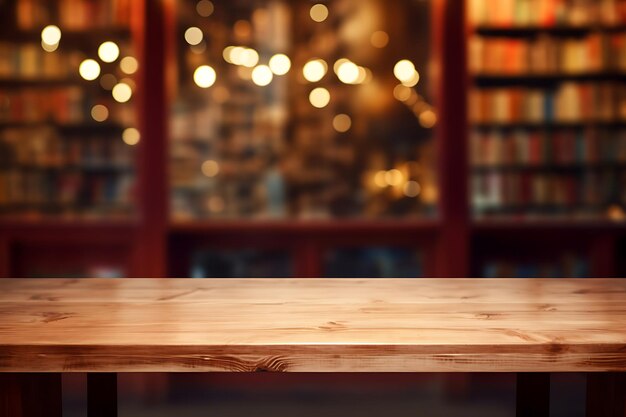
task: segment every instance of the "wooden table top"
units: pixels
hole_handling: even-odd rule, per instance
[[[626,371],[626,279],[511,279],[115,279],[0,279],[0,371],[101,372],[178,372],[213,371],[421,372]]]

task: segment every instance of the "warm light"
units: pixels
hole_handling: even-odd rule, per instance
[[[231,55],[232,51],[236,47],[231,45],[224,48],[222,55],[224,60],[228,63],[233,63],[231,59]]]
[[[393,92],[394,98],[395,98],[399,101],[406,101],[411,97],[412,91],[410,88],[405,86],[401,84],[399,84],[394,88]]]
[[[316,88],[312,90],[309,96],[309,100],[312,105],[317,108],[322,108],[328,105],[330,98],[330,94],[328,90],[320,87],[321,88]]]
[[[259,65],[253,69],[252,74],[252,80],[256,85],[261,86],[265,86],[272,82],[273,74],[269,66],[263,65]]]
[[[110,63],[115,61],[119,57],[120,51],[118,45],[110,41],[102,43],[98,49],[98,55],[103,62]]]
[[[354,82],[357,84],[361,84],[367,81],[370,81],[372,77],[372,74],[370,70],[359,66],[358,69],[358,76],[356,81]]]
[[[87,59],[82,61],[79,67],[79,73],[83,79],[90,81],[95,80],[99,76],[100,72],[100,66],[95,60],[91,59]]]
[[[206,48],[206,42],[202,42],[199,44],[190,46],[190,49],[192,53],[197,54],[201,54],[205,52]]]
[[[389,41],[389,37],[387,33],[383,31],[375,31],[371,36],[370,41],[372,45],[373,46],[377,48],[383,48],[387,45]]]
[[[307,62],[303,68],[303,74],[305,79],[310,82],[317,82],[323,78],[327,71],[327,66],[326,62],[320,59],[316,59]]]
[[[403,190],[405,196],[413,198],[420,194],[421,188],[420,184],[415,181],[409,181],[404,185]]]
[[[240,46],[232,47],[232,49],[229,49],[229,62],[236,65],[241,65],[241,57],[243,54],[246,48]]]
[[[126,83],[120,82],[113,87],[112,91],[112,95],[115,101],[120,103],[124,103],[130,100],[132,96],[132,90],[130,86]]]
[[[321,4],[316,4],[311,7],[310,11],[310,15],[311,19],[317,22],[321,22],[327,19],[329,13],[328,9],[325,5]]]
[[[239,58],[240,64],[246,67],[251,68],[255,66],[259,61],[259,55],[256,50],[249,48],[245,48],[240,54]]]
[[[387,186],[387,182],[385,178],[386,176],[386,171],[382,170],[377,172],[374,176],[374,182],[378,187],[383,188]]]
[[[185,32],[184,37],[187,43],[191,45],[198,45],[203,39],[203,34],[201,30],[197,27],[189,27]]]
[[[53,25],[49,25],[44,28],[41,33],[41,37],[43,44],[50,46],[58,45],[60,41],[61,37],[61,31],[58,26]]]
[[[127,74],[134,74],[138,69],[138,63],[137,59],[131,56],[125,56],[120,62],[120,67],[122,71],[123,72]]]
[[[284,54],[276,54],[270,58],[269,62],[269,66],[272,72],[277,75],[284,75],[290,70],[291,66],[291,62],[288,56]]]
[[[402,84],[408,87],[411,87],[416,86],[420,79],[420,76],[418,72],[416,71],[414,71],[413,75],[410,79],[406,81],[402,81]]]
[[[349,62],[351,61],[346,58],[341,58],[334,62],[333,69],[336,74],[337,74],[340,66],[345,63]]]
[[[208,160],[204,162],[203,161],[201,168],[202,173],[206,176],[209,177],[215,177],[219,172],[219,165],[216,161],[212,160]]]
[[[51,45],[47,44],[42,40],[41,44],[42,48],[43,49],[47,52],[53,52],[57,50],[59,46],[59,43],[58,43]]]
[[[396,169],[391,169],[385,173],[385,180],[388,185],[393,186],[397,186],[401,185],[404,179],[404,177],[400,170]]]
[[[211,67],[207,65],[202,65],[197,68],[194,73],[194,81],[199,87],[204,88],[209,88],[215,83],[216,79],[216,74],[215,70]]]
[[[359,78],[359,67],[352,62],[348,61],[341,63],[338,67],[337,72],[337,76],[342,83],[349,84],[355,84]]]
[[[336,131],[341,133],[346,132],[350,129],[352,123],[351,119],[348,115],[344,114],[337,114],[333,119],[333,126]]]
[[[419,122],[422,127],[426,128],[430,128],[434,127],[437,121],[437,117],[435,113],[431,110],[426,110],[419,115]]]
[[[408,82],[414,77],[415,69],[414,64],[410,61],[405,59],[396,63],[394,67],[394,74],[397,79],[402,82]]]
[[[94,120],[98,122],[102,122],[108,119],[109,113],[108,108],[103,105],[99,104],[94,106],[93,106],[91,110],[91,115]]]
[[[607,216],[610,220],[615,221],[622,221],[626,219],[626,214],[621,206],[617,205],[618,204],[614,204],[610,206],[609,206],[607,210]]]
[[[140,139],[140,135],[139,131],[135,128],[127,128],[123,131],[122,136],[122,138],[124,142],[128,145],[133,146],[139,143]]]
[[[102,88],[109,91],[113,89],[113,87],[117,84],[117,80],[115,76],[112,74],[104,74],[100,79],[100,84]]]
[[[196,5],[196,10],[199,15],[203,17],[207,17],[211,15],[214,11],[214,6],[212,2],[208,0],[200,0]]]

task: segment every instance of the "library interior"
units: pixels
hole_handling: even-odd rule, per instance
[[[0,0],[0,278],[460,278],[615,278],[626,276],[626,0]],[[270,375],[132,374],[119,374],[120,416],[215,415],[413,415],[427,406],[433,413],[417,415],[514,416],[514,378],[507,374],[417,376],[385,374],[374,377],[316,375],[307,378]],[[553,377],[552,416],[584,416],[584,378],[572,373]],[[64,404],[67,416],[82,416],[85,375],[64,374]]]

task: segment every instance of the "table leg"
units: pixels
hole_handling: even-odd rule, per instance
[[[550,411],[550,373],[517,373],[516,396],[516,417],[549,417]]]
[[[587,376],[587,394],[586,417],[626,417],[626,374],[622,373],[589,373]]]
[[[88,381],[87,387],[88,407],[87,417],[116,417],[118,412],[117,395],[117,374],[113,373],[90,373],[87,375]]]
[[[12,373],[4,373],[0,375],[0,417],[62,417],[62,402],[61,373],[26,373],[22,374]]]

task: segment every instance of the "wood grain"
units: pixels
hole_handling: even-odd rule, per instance
[[[626,371],[626,280],[612,279],[501,280],[497,279],[225,279],[139,279],[117,280],[91,279],[0,280],[0,372],[191,372],[195,371],[358,372],[502,372]]]

